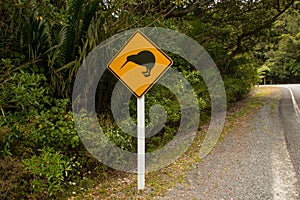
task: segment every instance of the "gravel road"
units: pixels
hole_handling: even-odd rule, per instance
[[[196,163],[193,169],[185,178],[185,182],[178,184],[168,192],[166,196],[158,199],[196,199],[211,200],[232,199],[236,200],[257,199],[280,199],[293,200],[299,199],[299,189],[296,175],[287,146],[284,133],[283,123],[280,117],[279,107],[280,101],[276,98],[275,91],[266,101],[265,105],[257,112],[252,120],[245,123],[242,122],[240,126],[234,127],[232,131],[226,135],[224,139],[202,162]]]

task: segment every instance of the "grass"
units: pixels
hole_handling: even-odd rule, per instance
[[[84,193],[72,198],[73,199],[83,200],[96,199],[153,199],[154,197],[166,195],[168,191],[178,183],[182,183],[188,185],[184,179],[185,175],[192,169],[194,164],[201,161],[198,155],[199,153],[199,148],[204,139],[209,123],[206,122],[198,133],[193,143],[185,154],[184,154],[175,162],[162,169],[155,171],[146,173],[146,189],[142,191],[137,191],[137,175],[123,172],[116,172],[106,180],[98,184],[96,187],[92,188]],[[248,122],[254,117],[256,112],[267,102],[266,99],[274,92],[275,88],[261,88],[259,93],[254,90],[243,100],[230,107],[228,110],[225,125],[218,142],[222,142],[225,137],[237,127],[249,126]],[[271,101],[270,107],[275,110],[275,101]]]

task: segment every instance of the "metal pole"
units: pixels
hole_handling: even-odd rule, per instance
[[[138,161],[137,165],[138,173],[138,189],[140,190],[144,189],[145,185],[145,103],[144,94],[142,97],[138,98],[137,99],[137,125],[138,145],[138,153],[137,151],[138,157]]]

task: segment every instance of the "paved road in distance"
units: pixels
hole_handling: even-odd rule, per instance
[[[300,84],[295,84],[291,85],[280,85],[281,89],[281,95],[282,97],[280,101],[280,117],[283,125],[284,133],[286,138],[287,144],[288,149],[293,162],[296,173],[297,173],[298,181],[299,183],[300,177],[300,115],[299,111],[300,103]],[[294,97],[294,103],[293,100],[293,95]],[[293,104],[296,103],[295,105]]]

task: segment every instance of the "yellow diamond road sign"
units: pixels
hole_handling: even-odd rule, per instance
[[[135,96],[140,97],[144,95],[151,87],[172,64],[172,60],[161,50],[149,39],[145,35],[138,31],[131,37],[131,38],[124,46],[108,65],[109,70],[119,79],[132,91]]]

